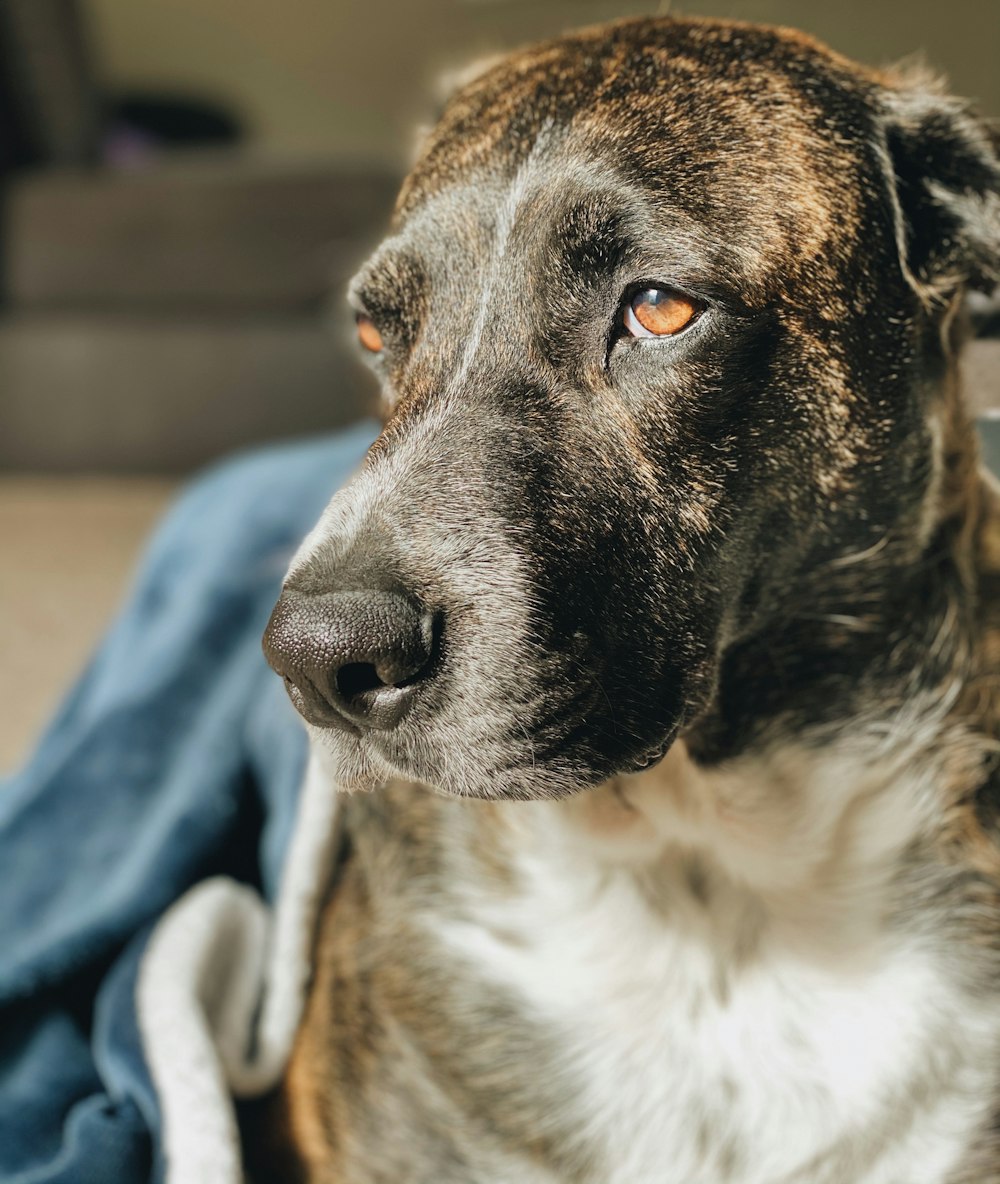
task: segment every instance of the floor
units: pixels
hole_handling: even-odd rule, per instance
[[[129,478],[41,478],[0,476],[0,775],[10,771],[23,761],[61,697],[84,664],[124,594],[143,541],[172,494],[173,483],[163,479]]]

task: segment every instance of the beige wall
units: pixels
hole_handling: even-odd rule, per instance
[[[435,75],[474,56],[606,17],[656,10],[657,5],[604,0],[200,0],[85,0],[96,29],[97,48],[106,80],[117,85],[170,86],[217,95],[238,102],[263,148],[292,155],[337,155],[396,163],[410,141],[413,128],[431,110]],[[815,33],[843,52],[875,64],[922,51],[935,67],[950,74],[955,91],[978,98],[988,112],[1000,116],[1000,0],[717,0],[713,3],[690,2],[673,6],[684,11],[796,25]]]

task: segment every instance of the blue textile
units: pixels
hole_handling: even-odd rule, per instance
[[[154,536],[128,604],[23,772],[0,785],[0,1183],[10,1184],[144,1184],[159,1177],[157,1102],[140,1049],[133,998],[135,978],[144,943],[157,917],[191,885],[209,875],[227,874],[255,885],[273,899],[304,763],[305,733],[260,652],[260,638],[289,558],[332,494],[362,456],[376,429],[367,423],[333,437],[267,449],[226,463],[203,476],[179,500]]]

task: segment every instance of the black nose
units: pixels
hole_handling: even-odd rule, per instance
[[[309,722],[322,726],[389,729],[397,724],[430,674],[435,645],[435,618],[403,595],[381,591],[354,591],[314,594],[285,590],[277,602],[264,635],[264,651],[270,665],[282,676],[294,705]]]

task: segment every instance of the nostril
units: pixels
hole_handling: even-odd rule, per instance
[[[372,701],[372,696],[382,691],[402,690],[422,680],[428,673],[428,667],[436,655],[438,628],[437,623],[429,615],[421,623],[422,644],[413,652],[388,654],[376,662],[348,662],[334,672],[333,682],[336,693],[346,702],[361,708]]]
[[[350,663],[338,669],[335,678],[337,692],[346,699],[351,700],[365,692],[377,690],[391,684],[385,683],[379,676],[374,665],[367,663]]]

